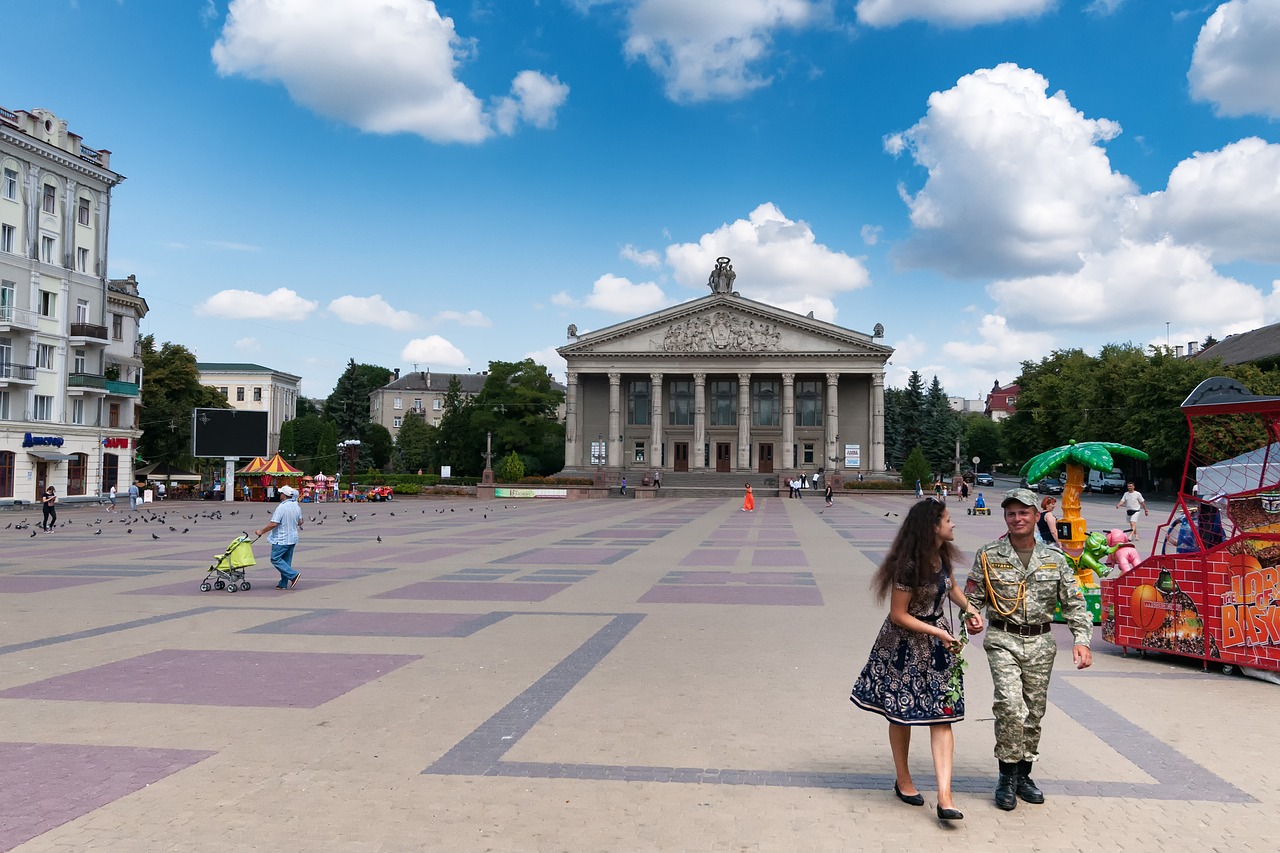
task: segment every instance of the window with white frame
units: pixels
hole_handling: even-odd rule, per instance
[[[42,421],[53,421],[53,397],[44,395],[34,395],[34,403],[33,420]]]
[[[55,186],[51,184],[43,184],[42,207],[44,213],[56,213],[56,194],[57,190]]]
[[[123,340],[124,331],[123,327],[124,323],[124,317],[120,314],[111,314],[112,330],[112,339],[118,341]]]
[[[90,306],[88,300],[77,300],[76,313],[76,323],[87,324],[89,321]]]
[[[393,401],[393,409],[399,410],[403,408],[403,402],[401,397],[395,397]]]
[[[258,402],[262,402],[262,388],[259,386],[255,386],[253,389],[253,401]]]
[[[77,270],[84,273],[88,273],[89,259],[89,249],[82,247],[77,247]]]
[[[56,293],[50,291],[40,290],[40,306],[39,311],[41,316],[51,318],[56,316]]]
[[[56,238],[48,235],[42,235],[40,239],[40,260],[46,263],[53,264],[56,254]]]
[[[236,401],[241,402],[245,401],[245,387],[239,386],[236,390]]]
[[[229,399],[229,388],[226,386],[221,386],[218,390],[222,395],[225,399]]]
[[[441,411],[443,407],[443,402],[440,398],[436,398],[432,400],[433,404],[432,409],[435,411]]]
[[[53,361],[54,345],[39,343],[36,348],[36,367],[43,369],[52,369],[53,365]]]
[[[71,405],[71,423],[77,425],[83,425],[85,422],[84,417],[85,407],[83,398],[77,398],[72,400]]]
[[[78,202],[77,220],[80,225],[87,226],[90,224],[90,200],[87,198],[80,198]]]
[[[0,322],[9,323],[13,321],[16,308],[16,282],[4,280],[0,282]]]
[[[75,350],[73,358],[73,372],[82,374],[87,371],[87,359],[85,350]]]
[[[0,391],[0,420],[8,420],[10,417],[10,392],[6,391]]]
[[[393,428],[399,429],[402,425],[403,418],[400,416],[394,416],[393,419]]]
[[[422,398],[415,398],[413,402],[413,409],[420,412],[423,411],[423,402]]]
[[[14,253],[16,238],[16,229],[14,225],[5,224],[0,226],[0,251],[12,254]]]
[[[7,200],[17,201],[19,177],[17,171],[6,167],[3,172],[3,198]]]

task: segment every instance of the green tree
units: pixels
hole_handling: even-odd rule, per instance
[[[472,402],[462,393],[460,379],[455,374],[450,380],[443,400],[444,410],[437,432],[436,457],[441,466],[449,465],[456,476],[477,476],[482,468],[482,460],[479,455],[483,448],[483,436],[477,437],[471,423],[473,408]]]
[[[379,470],[385,470],[391,460],[394,448],[394,444],[389,430],[383,425],[376,423],[370,423],[366,427],[362,440],[362,451],[368,451],[370,465]]]
[[[344,440],[353,438],[358,439],[362,436],[367,425],[371,422],[369,397],[371,392],[387,384],[393,373],[386,368],[367,364],[358,364],[350,358],[348,365],[338,380],[334,390],[325,401],[322,414],[326,420],[331,420],[336,424],[340,438]]]
[[[920,447],[916,446],[911,451],[904,462],[901,473],[902,484],[914,489],[918,480],[926,490],[933,479],[933,472]]]
[[[926,418],[925,393],[922,378],[918,371],[912,371],[905,389],[885,389],[885,435],[887,463],[892,467],[901,467],[912,449],[925,443],[924,425]]]
[[[922,423],[923,449],[927,460],[935,471],[946,472],[953,471],[955,466],[955,447],[956,439],[962,436],[962,428],[959,415],[950,408],[946,393],[936,374],[924,399],[924,417]]]
[[[965,460],[977,456],[980,460],[979,469],[988,472],[994,471],[992,465],[1004,462],[1004,454],[1001,428],[999,424],[978,413],[972,413],[964,418],[964,449]]]
[[[300,395],[296,398],[295,409],[295,418],[302,418],[312,416],[320,416],[321,410],[311,398]]]
[[[336,424],[331,420],[322,421],[317,437],[310,463],[305,469],[309,473],[328,472],[332,474],[340,469],[337,445],[338,441],[338,432]],[[349,478],[350,472],[346,472]]]
[[[501,462],[496,473],[498,479],[507,483],[515,483],[525,476],[525,465],[519,454],[512,450]]]
[[[520,453],[529,463],[529,473],[543,475],[559,471],[564,465],[564,425],[557,420],[558,408],[564,400],[563,393],[554,387],[552,378],[546,368],[529,358],[519,362],[491,361],[484,385],[472,402],[471,428],[478,448],[483,450],[485,433],[493,435],[493,451],[497,454]]]
[[[187,468],[192,464],[191,441],[192,410],[196,408],[230,408],[230,404],[216,388],[201,385],[195,356],[181,344],[165,343],[157,349],[153,334],[139,340],[143,365],[143,378],[140,393],[144,408],[141,422],[143,433],[138,443],[138,455],[148,462],[166,461]]]
[[[396,449],[400,468],[405,471],[411,473],[421,470],[430,472],[436,469],[435,455],[436,451],[437,432],[436,428],[426,423],[425,418],[417,412],[409,411],[404,417],[396,439]]]

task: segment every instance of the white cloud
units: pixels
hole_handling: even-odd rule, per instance
[[[940,25],[963,27],[998,22],[1014,18],[1036,17],[1056,6],[1056,0],[859,0],[856,7],[857,19],[865,25],[876,27],[888,27],[910,20],[918,20]],[[1115,0],[1096,0],[1096,2],[1115,2]]]
[[[251,252],[256,252],[261,251],[261,247],[255,245],[226,241],[210,241],[209,244],[213,247],[232,251]]]
[[[620,257],[643,267],[658,267],[661,263],[661,255],[657,252],[653,250],[647,250],[641,251],[631,244],[627,244],[620,250]]]
[[[525,353],[523,358],[531,359],[547,368],[553,379],[562,383],[566,383],[567,371],[567,362],[558,353],[555,347],[549,347],[539,350]]]
[[[1107,155],[1098,143],[1115,137],[1121,128],[1107,119],[1088,119],[1070,105],[1064,93],[1047,95],[1048,80],[1032,70],[1004,64],[964,76],[952,89],[930,95],[927,115],[908,131],[885,140],[890,153],[908,152],[930,173],[923,188],[913,196],[903,191],[915,231],[901,248],[902,259],[910,265],[932,266],[957,276],[1034,274],[1078,269],[1080,252],[1100,250],[1114,241],[1116,216],[1135,187],[1128,178],[1112,171]]]
[[[523,70],[516,75],[511,87],[511,94],[498,99],[493,110],[494,122],[501,133],[511,135],[522,121],[542,129],[554,127],[557,109],[567,100],[569,87],[563,84],[554,76],[548,77],[532,70]]]
[[[1102,16],[1106,16],[1115,13],[1125,2],[1125,0],[1093,0],[1083,9],[1087,13]]]
[[[605,274],[595,281],[591,294],[585,298],[584,303],[587,307],[608,312],[632,316],[651,312],[667,305],[670,302],[659,286],[652,282],[634,283],[626,278]]]
[[[1166,189],[1135,200],[1133,229],[1152,240],[1169,234],[1180,242],[1197,244],[1211,251],[1216,261],[1229,261],[1243,258],[1280,263],[1280,187],[1280,146],[1252,136],[1228,145],[1218,151],[1200,152],[1178,164],[1171,173]]]
[[[672,245],[667,248],[666,257],[678,282],[689,287],[704,286],[719,256],[729,256],[741,273],[733,286],[744,296],[803,314],[812,311],[818,319],[834,321],[836,314],[833,296],[869,285],[870,277],[861,260],[833,250],[818,242],[807,222],[790,220],[773,203],[763,203],[754,209],[745,220],[739,219],[702,236],[698,242]]]
[[[864,243],[869,246],[873,246],[877,244],[882,234],[883,230],[881,226],[864,225],[860,230],[860,235]]]
[[[576,299],[564,291],[560,291],[552,296],[550,300],[554,305],[562,307],[572,307],[578,304]]]
[[[976,328],[978,342],[964,341],[948,342],[943,345],[942,350],[945,362],[957,365],[970,374],[992,376],[1011,370],[1010,366],[1025,360],[1037,360],[1050,351],[1054,343],[1054,336],[1048,332],[1029,332],[1012,329],[1006,318],[997,314],[985,314]],[[979,387],[971,381],[966,385],[956,387]]]
[[[233,346],[236,351],[246,354],[254,354],[259,352],[263,349],[260,341],[253,337],[247,337],[236,340]]]
[[[664,80],[667,97],[676,102],[691,102],[738,98],[771,81],[758,70],[769,54],[774,31],[786,28],[803,29],[830,14],[830,0],[628,0],[625,54],[629,59],[641,59]]]
[[[473,310],[462,312],[449,310],[437,313],[432,319],[432,323],[444,323],[449,322],[464,326],[483,328],[492,327],[492,322],[488,317],[478,310]]]
[[[493,111],[486,111],[478,97],[454,76],[460,63],[469,58],[475,46],[456,32],[452,18],[441,16],[432,0],[380,0],[376,3],[360,3],[347,0],[232,0],[222,32],[211,53],[220,75],[238,74],[265,82],[281,82],[295,102],[318,113],[374,133],[412,132],[434,142],[481,142],[497,131],[510,134],[521,119],[540,127],[550,126],[568,88],[536,71],[521,71],[512,83],[511,95],[498,99]]]
[[[470,363],[463,353],[447,340],[437,335],[410,340],[401,351],[401,361],[437,367],[465,367]]]
[[[359,325],[378,325],[398,330],[407,330],[420,323],[420,319],[410,312],[394,309],[380,295],[376,294],[368,297],[345,295],[330,302],[327,310],[344,322]]]
[[[244,290],[230,289],[217,292],[194,309],[199,313],[234,319],[267,319],[283,321],[297,321],[306,319],[318,306],[317,302],[304,299],[291,289],[281,287],[267,294]]]
[[[1228,333],[1256,328],[1267,304],[1259,289],[1218,273],[1201,250],[1164,240],[1154,244],[1125,242],[1114,251],[1084,256],[1082,267],[1076,272],[993,282],[987,290],[997,303],[999,312],[1029,329],[1072,327],[1102,333],[1131,334],[1136,318],[1151,318],[1147,323],[1168,321],[1205,324]]]
[[[1211,102],[1219,115],[1236,116],[1253,114],[1280,119],[1280,0],[1230,0],[1217,8],[1202,27],[1196,43],[1188,76],[1192,96],[1198,100]]]

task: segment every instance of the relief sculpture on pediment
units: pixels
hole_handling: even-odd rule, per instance
[[[778,351],[781,346],[781,333],[776,326],[750,319],[746,320],[727,311],[719,311],[710,316],[694,317],[668,327],[661,346],[662,350],[668,352],[749,352]]]

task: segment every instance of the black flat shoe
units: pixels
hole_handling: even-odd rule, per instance
[[[912,795],[906,795],[900,789],[896,781],[894,782],[894,792],[897,798],[908,805],[917,806],[924,806],[924,798],[922,794],[918,792]]]
[[[964,816],[962,812],[957,809],[951,808],[944,808],[938,804],[937,809],[937,815],[939,819],[947,821],[962,820]]]

